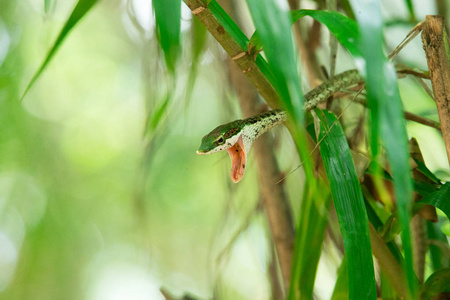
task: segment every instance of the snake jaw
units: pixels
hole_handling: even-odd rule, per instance
[[[246,151],[243,140],[242,135],[240,135],[236,143],[231,147],[227,151],[230,157],[231,161],[231,178],[234,183],[239,182],[243,177],[245,172],[246,164],[246,157],[247,159]]]

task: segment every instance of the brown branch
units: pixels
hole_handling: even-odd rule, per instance
[[[426,118],[410,112],[404,111],[404,116],[406,120],[413,121],[417,123],[437,129],[437,130],[441,130],[441,128],[439,122]],[[358,97],[356,98],[352,98],[353,102],[361,104],[367,107],[367,101]],[[340,98],[346,95],[345,93],[336,93],[333,98]]]
[[[263,74],[255,62],[253,55],[247,54],[247,49],[243,49],[224,28],[208,8],[206,0],[183,0],[193,13],[221,45],[228,54],[250,81],[256,88],[260,94],[272,108],[280,107],[279,103],[279,98],[275,90],[267,78]]]
[[[442,135],[444,140],[449,161],[450,163],[450,78],[449,47],[450,47],[445,28],[443,17],[437,16],[433,16],[427,15],[422,34],[423,47],[425,51],[433,89],[441,126]]]
[[[268,268],[269,276],[271,283],[271,289],[272,299],[281,299],[285,298],[284,295],[283,287],[280,279],[279,272],[278,262],[276,252],[273,245],[272,244],[270,248],[271,250],[271,259]]]
[[[283,185],[276,184],[280,177],[280,171],[273,149],[273,137],[269,134],[264,134],[254,142],[254,153],[259,169],[259,178],[261,194],[266,212],[282,275],[285,291],[287,291],[289,286],[292,264],[295,236],[293,223],[288,201]],[[237,92],[239,101],[244,117],[248,117],[254,115],[263,111],[266,106],[262,104],[255,89],[248,81],[244,80],[238,69],[232,61],[228,60],[228,64],[232,82]]]
[[[280,176],[280,171],[273,149],[273,137],[268,134],[263,134],[254,144],[254,155],[259,167],[259,178],[261,195],[266,212],[276,254],[274,253],[270,267],[270,277],[273,295],[277,297],[273,299],[283,299],[283,287],[286,292],[289,286],[295,237],[294,229],[291,212],[289,207],[288,200],[283,185],[276,184]],[[231,82],[236,90],[238,98],[244,117],[249,117],[259,113],[268,108],[260,99],[256,90],[249,81],[244,78],[241,72],[232,59],[228,59],[227,64]],[[220,3],[230,16],[236,18],[231,1],[220,1]],[[277,266],[279,262],[283,283],[282,287],[278,278]]]
[[[305,69],[311,90],[321,83],[320,74],[321,76],[320,68],[318,64],[317,58],[314,51],[311,51],[311,47],[307,47],[305,42],[303,36],[301,29],[301,20],[299,20],[293,24],[293,31],[297,48],[300,56],[302,65]],[[299,8],[299,0],[289,0],[289,5],[291,10],[295,10]]]
[[[414,68],[408,67],[409,66],[396,65],[396,70],[397,74],[400,78],[401,75],[410,75],[423,79],[430,79],[428,72],[423,72],[425,71]]]

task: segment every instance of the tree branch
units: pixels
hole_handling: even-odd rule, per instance
[[[254,142],[254,153],[259,169],[259,185],[263,202],[267,217],[276,254],[273,258],[275,265],[270,267],[276,271],[277,259],[280,266],[284,290],[287,291],[290,282],[295,235],[293,222],[288,199],[283,186],[275,183],[280,179],[280,170],[273,149],[273,137],[269,134],[264,134]],[[249,117],[267,110],[267,105],[264,105],[260,99],[257,92],[250,82],[244,79],[241,72],[232,59],[228,59],[227,64],[231,81],[236,90],[241,109],[244,117]],[[278,295],[275,299],[283,299],[283,289],[279,283],[279,279],[275,276],[272,276],[272,291]],[[234,14],[230,6],[230,1],[223,1],[224,8],[233,16]],[[276,275],[276,272],[271,275]]]
[[[220,44],[245,75],[256,88],[261,96],[263,97],[272,108],[280,107],[279,97],[269,80],[266,78],[257,65],[253,56],[248,53],[247,49],[243,49],[231,35],[230,33],[226,31],[219,21],[209,8],[206,0],[183,0],[193,13]]]
[[[447,35],[445,31],[445,25],[443,17],[439,16],[433,16],[427,15],[422,34],[423,45],[426,55],[429,70],[440,122],[442,134],[444,140],[449,161],[450,163],[450,84],[450,65],[449,61],[450,57],[449,50],[450,47]]]

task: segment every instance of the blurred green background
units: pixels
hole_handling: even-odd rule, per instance
[[[201,57],[195,87],[189,102],[185,99],[190,62],[191,14],[183,3],[182,16],[182,36],[183,54],[174,78],[164,71],[164,59],[155,36],[151,2],[143,0],[126,1],[112,0],[99,2],[80,22],[69,35],[44,72],[20,104],[19,100],[29,81],[44,59],[77,1],[0,0],[0,299],[164,299],[160,287],[176,296],[189,293],[203,299],[211,298],[214,291],[222,299],[271,299],[267,269],[273,255],[265,215],[260,207],[255,163],[250,153],[249,168],[243,181],[234,185],[229,178],[229,161],[226,153],[209,156],[197,156],[195,152],[203,136],[216,126],[240,117],[236,99],[227,77],[222,49],[208,36],[207,48]],[[449,180],[449,169],[442,139],[435,130],[416,124],[408,124],[408,134],[418,139],[428,167],[444,180]],[[398,83],[406,110],[437,120],[435,105],[414,80],[403,79]],[[323,250],[316,286],[316,294],[325,300],[330,296],[342,254],[331,247]],[[282,171],[288,173],[299,164],[295,149],[284,127],[271,132],[279,137],[275,146]],[[400,55],[399,59],[426,70],[426,62],[420,39],[416,38]],[[294,208],[298,208],[303,186],[303,171],[296,171],[284,181]],[[398,44],[410,29],[410,25],[395,24],[386,29],[386,41],[390,51]],[[402,1],[384,1],[386,20],[400,18],[407,14]],[[167,99],[167,110],[150,133],[145,130],[149,113],[162,106]],[[436,12],[432,2],[415,1],[418,20]],[[354,67],[347,54],[340,48],[338,59],[338,72]],[[326,64],[327,40],[324,36],[323,51],[318,57]]]

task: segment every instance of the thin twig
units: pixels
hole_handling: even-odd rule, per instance
[[[412,68],[408,66],[401,65],[397,65],[395,66],[397,74],[400,75],[404,74],[407,75],[412,75],[417,78],[426,79],[430,79],[429,74],[429,72],[421,70],[417,68]]]
[[[434,100],[434,96],[433,92],[427,84],[427,82],[426,84],[422,78],[414,77],[415,79],[421,86],[430,97],[430,98]]]
[[[427,126],[434,128],[438,130],[441,130],[439,122],[434,121],[430,119],[426,118],[410,112],[404,111],[404,116],[406,120],[412,121]],[[359,98],[352,99],[353,102],[361,104],[367,107],[367,101],[358,97]]]
[[[337,42],[337,38],[330,32],[329,36],[330,56],[330,69],[329,78],[330,78],[334,77],[335,73],[337,54],[338,46]],[[337,4],[336,0],[327,0],[326,2],[327,10],[332,11],[337,11]]]
[[[397,47],[389,54],[388,58],[392,60],[393,61],[401,50],[413,39],[422,31],[424,23],[424,21],[423,21],[419,23],[412,29],[411,30]]]

